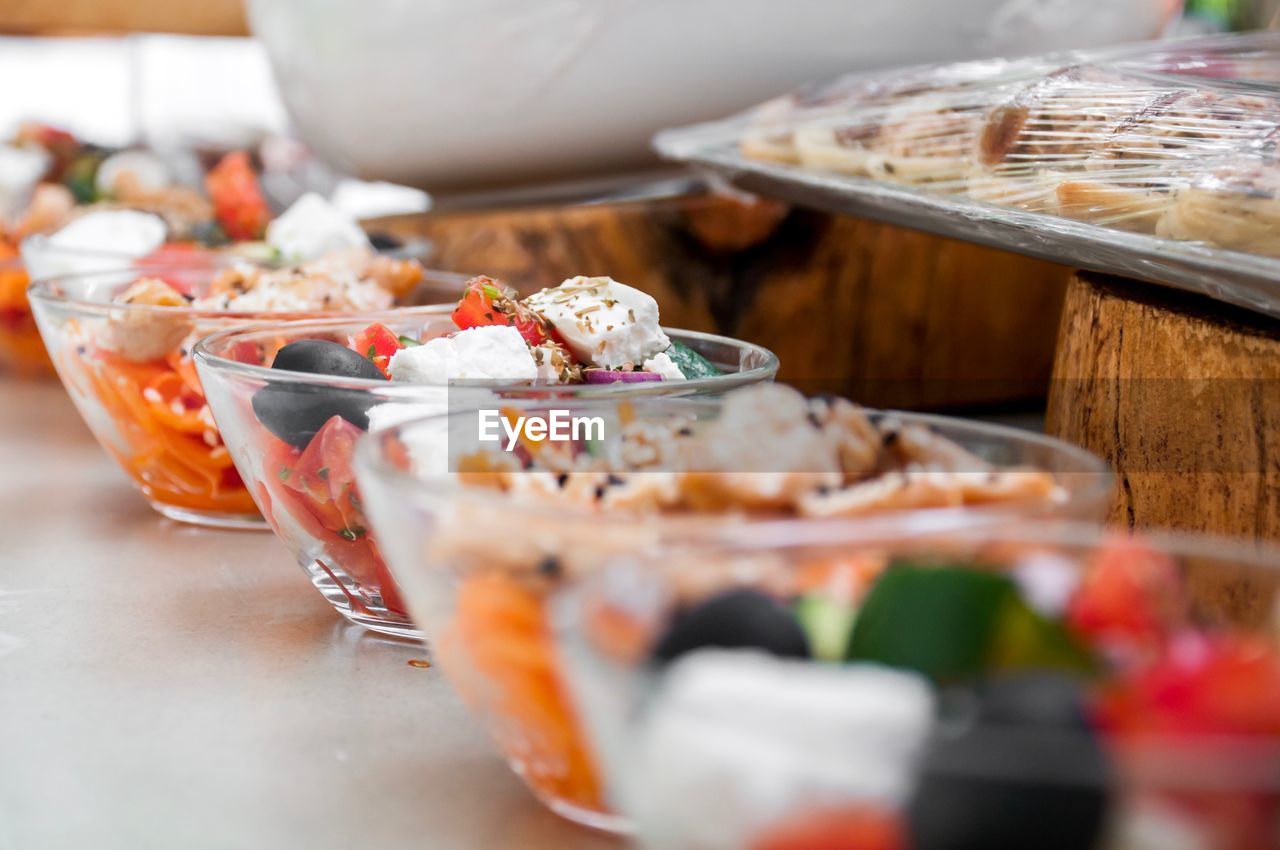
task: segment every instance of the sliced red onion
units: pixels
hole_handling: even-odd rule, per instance
[[[640,371],[626,371],[594,369],[583,371],[584,381],[589,384],[608,384],[620,382],[627,383],[651,381],[662,381],[662,376],[656,373]]]

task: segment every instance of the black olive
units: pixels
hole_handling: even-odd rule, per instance
[[[907,809],[912,850],[1090,850],[1099,844],[1108,812],[1110,773],[1106,756],[1098,738],[1085,722],[1080,684],[1064,676],[1039,672],[995,683],[982,695],[974,722],[949,732],[943,723],[923,760],[918,785]]]
[[[987,685],[982,695],[979,719],[989,724],[1039,724],[1070,728],[1088,728],[1083,695],[1079,682],[1071,676],[1045,671],[1032,671],[1026,673],[997,679]]]
[[[397,237],[391,234],[384,232],[375,232],[368,234],[369,241],[374,250],[380,252],[385,252],[394,251],[402,247],[404,243]]]
[[[255,414],[261,423],[276,436],[299,449],[303,449],[332,416],[339,416],[363,430],[369,427],[367,410],[377,402],[374,396],[362,390],[289,383],[270,383],[255,393],[252,403]],[[350,378],[386,380],[380,370],[369,360],[341,344],[323,340],[303,340],[281,347],[272,365],[274,369]]]
[[[704,647],[760,649],[781,657],[808,658],[811,654],[806,635],[792,612],[773,598],[752,589],[737,589],[714,596],[678,616],[654,648],[652,655],[657,662],[666,663],[685,653]]]
[[[368,358],[339,343],[326,340],[310,339],[293,342],[281,348],[276,355],[271,368],[313,374],[379,380],[385,380],[385,376]]]

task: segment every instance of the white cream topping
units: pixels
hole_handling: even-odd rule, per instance
[[[118,180],[126,173],[130,174],[136,179],[138,187],[148,191],[158,191],[172,184],[173,175],[167,163],[160,157],[154,153],[142,150],[125,150],[107,157],[100,165],[95,176],[95,186],[100,193],[111,194],[116,191]]]
[[[306,193],[287,210],[268,225],[265,237],[268,244],[275,248],[286,262],[300,262],[318,257],[331,251],[370,246],[369,240],[354,218],[315,193]]]
[[[49,237],[48,243],[54,247],[79,251],[107,253],[122,257],[139,258],[154,251],[164,243],[168,229],[160,216],[131,210],[101,210],[78,217]]]
[[[38,148],[0,145],[0,214],[7,218],[19,216],[28,202],[34,189],[47,170],[51,160],[48,153]]]
[[[538,377],[538,367],[524,339],[513,326],[482,326],[464,330],[450,337],[442,337],[427,341],[423,345],[400,350],[393,355],[388,366],[393,381],[405,381],[418,383],[441,384],[451,381],[473,380],[532,381]]]
[[[609,369],[640,364],[669,347],[670,341],[660,327],[657,301],[647,294],[607,277],[590,277],[579,276],[565,281],[558,287],[545,289],[527,298],[526,303],[553,324],[578,361]]]
[[[130,210],[100,210],[76,218],[49,237],[30,237],[22,243],[22,254],[32,280],[38,280],[61,275],[104,271],[124,265],[129,261],[148,255],[163,245],[167,236],[167,227],[162,219],[156,215]]]
[[[666,352],[661,352],[644,361],[642,367],[644,371],[661,375],[664,380],[684,380],[685,376],[678,366]]]

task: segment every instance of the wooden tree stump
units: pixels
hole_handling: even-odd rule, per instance
[[[1165,291],[1132,281],[1081,274],[1069,286],[1050,392],[1047,431],[1097,452],[1111,463],[1120,476],[1109,516],[1112,523],[1137,528],[1174,528],[1280,540],[1280,322],[1225,307],[1207,299]]]
[[[444,269],[492,274],[525,291],[555,284],[574,274],[609,275],[655,295],[667,325],[737,336],[768,347],[782,359],[780,378],[810,391],[836,392],[878,407],[935,408],[1044,398],[1068,268],[862,219],[786,207],[776,202],[702,196],[632,203],[439,214],[383,219],[370,227],[432,239],[436,246],[435,264]]]

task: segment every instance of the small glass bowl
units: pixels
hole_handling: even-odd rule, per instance
[[[67,390],[95,437],[131,478],[154,509],[170,519],[211,527],[261,529],[266,527],[215,426],[191,357],[191,345],[202,335],[255,322],[315,317],[317,313],[233,313],[174,307],[111,304],[110,299],[141,277],[157,277],[180,284],[199,297],[229,260],[218,253],[193,251],[190,258],[171,262],[142,262],[123,268],[35,281],[28,291],[34,315],[49,354]],[[464,284],[465,276],[429,272],[427,288],[441,298],[454,298]]]
[[[1005,522],[1012,516],[1048,515],[1098,520],[1104,512],[1113,479],[1102,461],[1083,450],[1046,437],[1013,429],[934,416],[892,414],[905,424],[924,425],[999,466],[1030,466],[1053,473],[1066,495],[1060,502],[955,509],[917,510],[870,516],[858,521],[743,519],[741,515],[697,514],[662,516],[611,515],[524,500],[490,489],[466,487],[436,470],[413,469],[417,460],[409,448],[448,433],[473,434],[474,412],[461,412],[384,429],[361,442],[355,463],[368,514],[409,608],[450,679],[486,725],[498,748],[539,799],[563,817],[595,828],[618,831],[626,825],[610,808],[597,764],[568,699],[560,660],[551,640],[549,602],[553,593],[625,553],[646,553],[681,540],[732,540],[744,534],[793,529],[856,529],[873,538],[887,521],[921,529]],[[721,407],[720,400],[648,399],[621,406],[614,402],[588,401],[555,406],[575,415],[666,419],[674,413],[699,419],[715,418]]]
[[[1198,846],[1235,850],[1272,846],[1280,820],[1280,718],[1270,734],[1201,734],[1189,713],[1215,701],[1249,698],[1222,680],[1198,705],[1181,686],[1124,654],[1116,656],[1110,679],[1094,670],[1083,689],[1086,723],[1062,726],[1018,725],[1007,717],[983,720],[972,690],[955,686],[932,691],[932,705],[911,722],[910,699],[894,703],[904,682],[877,680],[852,695],[842,674],[853,669],[832,661],[787,662],[756,652],[701,650],[665,668],[652,655],[679,615],[701,601],[741,587],[764,589],[773,598],[856,608],[856,602],[891,558],[915,569],[963,564],[1051,593],[1038,604],[1065,608],[1098,557],[1160,563],[1170,578],[1159,627],[1169,629],[1164,657],[1193,666],[1213,635],[1230,632],[1251,640],[1280,649],[1280,553],[1231,541],[1177,535],[1130,539],[1092,525],[1038,521],[927,528],[890,518],[870,535],[865,524],[761,528],[656,553],[628,555],[560,593],[552,602],[551,644],[613,804],[627,816],[642,845],[674,850],[737,850],[744,847],[861,847],[839,841],[849,828],[897,838],[865,847],[915,847],[916,830],[935,836],[963,834],[981,816],[1024,822],[1048,805],[1094,834],[1074,850]],[[1115,695],[1140,677],[1176,716],[1154,731],[1117,723]],[[1278,703],[1279,663],[1257,696]],[[1000,801],[977,815],[963,803],[983,797]],[[861,663],[854,673],[881,677],[889,668]],[[867,710],[865,700],[876,694],[891,703]],[[1141,726],[1148,714],[1124,715]]]
[[[302,448],[285,442],[265,427],[254,412],[254,397],[264,389],[308,399],[327,394],[364,412],[375,406],[398,420],[449,409],[450,387],[340,378],[269,369],[277,351],[289,342],[320,338],[345,344],[375,319],[397,334],[423,340],[455,332],[451,305],[380,316],[294,322],[218,333],[201,340],[194,348],[194,357],[215,418],[237,469],[267,520],[327,600],[347,619],[374,631],[416,639],[421,637],[383,560],[375,528],[368,518],[352,472],[354,440],[364,429],[337,416]],[[708,334],[668,329],[671,338],[686,344],[723,368],[728,374],[699,380],[606,385],[492,386],[485,391],[506,397],[550,394],[569,402],[579,398],[631,396],[646,393],[705,394],[772,378],[778,367],[776,356],[758,346]]]

